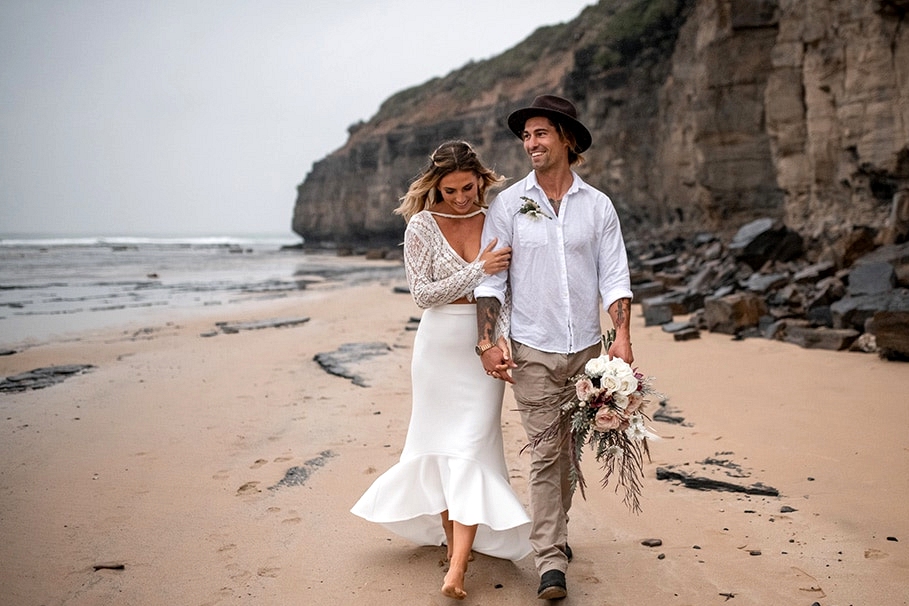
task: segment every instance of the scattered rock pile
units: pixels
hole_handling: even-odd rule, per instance
[[[702,234],[690,239],[678,238],[666,241],[628,241],[635,301],[641,302],[646,325],[661,325],[679,341],[698,337],[701,329],[740,337],[762,337],[794,343],[807,348],[876,352],[885,359],[909,361],[909,243],[882,243],[882,235],[872,228],[856,227],[829,246],[813,244],[778,221],[762,218],[743,225],[728,244],[711,234]],[[687,321],[674,322],[675,316],[688,315]]]

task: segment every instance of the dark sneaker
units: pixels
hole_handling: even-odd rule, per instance
[[[567,594],[565,575],[562,571],[553,569],[545,572],[541,575],[541,579],[537,598],[547,600],[556,600],[565,598]]]

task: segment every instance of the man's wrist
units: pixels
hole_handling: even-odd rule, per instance
[[[477,344],[475,348],[475,353],[479,356],[483,356],[481,355],[496,345],[492,342],[487,340],[483,340]]]

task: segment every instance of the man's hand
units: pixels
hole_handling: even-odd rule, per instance
[[[630,337],[626,334],[624,337],[619,335],[609,348],[607,354],[612,358],[616,357],[620,358],[630,365],[632,364],[634,359]]]
[[[499,337],[495,346],[487,350],[482,354],[481,359],[486,373],[496,379],[500,379],[513,384],[514,381],[510,374],[510,369],[516,367],[516,365],[511,358],[510,348],[505,337]]]

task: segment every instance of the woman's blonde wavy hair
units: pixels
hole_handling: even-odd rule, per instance
[[[401,199],[401,204],[394,210],[395,214],[402,215],[406,223],[416,214],[422,210],[430,208],[442,200],[442,195],[438,188],[439,181],[450,173],[462,171],[473,172],[479,179],[478,203],[482,208],[487,207],[485,196],[488,189],[502,184],[507,180],[482,164],[472,146],[464,140],[453,140],[442,143],[431,155],[429,164],[411,184],[407,192]]]

